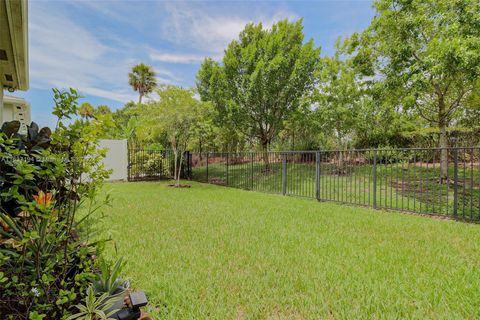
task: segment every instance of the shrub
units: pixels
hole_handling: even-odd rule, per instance
[[[169,156],[168,152],[153,151],[149,150],[134,150],[131,154],[131,159],[133,159],[133,164],[130,169],[131,176],[149,178],[147,177],[158,178],[162,178],[169,177],[173,176],[173,157]]]
[[[0,134],[0,311],[3,319],[65,319],[73,310],[69,307],[80,301],[90,285],[89,279],[93,279],[98,251],[95,244],[83,240],[81,224],[99,208],[94,201],[103,181],[108,175],[101,161],[106,151],[97,149],[97,139],[107,125],[101,116],[94,119],[76,117],[79,96],[75,90],[64,91],[54,90],[55,105],[53,114],[59,118],[54,133],[48,128],[40,128],[33,122],[28,128],[28,133],[25,137],[18,134],[19,122],[11,122],[3,125]],[[78,209],[88,202],[84,218],[78,218]]]

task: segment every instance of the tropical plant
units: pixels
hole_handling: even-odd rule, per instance
[[[80,107],[78,109],[78,114],[85,119],[88,119],[94,117],[95,109],[90,103],[86,102],[84,103],[82,103]]]
[[[138,103],[141,104],[142,102],[142,98],[146,95],[152,92],[157,85],[154,71],[152,67],[142,63],[140,63],[132,68],[132,71],[128,74],[129,80],[129,84],[133,89],[139,93],[139,98]]]
[[[68,314],[70,304],[78,302],[87,287],[95,269],[94,255],[98,254],[96,244],[80,238],[83,223],[103,205],[97,202],[97,193],[108,173],[101,161],[106,152],[97,148],[97,138],[107,124],[102,117],[89,120],[77,118],[79,97],[76,90],[66,91],[54,90],[54,113],[59,118],[54,133],[48,128],[40,129],[34,122],[28,128],[28,134],[24,136],[18,133],[19,122],[12,122],[4,124],[0,133],[0,236],[0,271],[2,275],[0,294],[0,314],[7,319],[59,319]],[[83,218],[77,218],[78,209],[84,206],[86,210]]]
[[[124,293],[128,289],[129,285],[127,281],[123,280],[120,276],[122,269],[124,265],[122,257],[116,261],[116,262],[113,266],[109,264],[103,259],[99,264],[100,272],[92,279],[93,289],[96,295],[103,294],[107,294],[110,296],[118,295]]]
[[[94,113],[96,114],[100,114],[104,115],[107,114],[111,114],[112,112],[109,106],[105,105],[99,105],[95,108]]]
[[[84,304],[79,304],[75,305],[79,312],[68,317],[67,320],[116,320],[112,316],[120,309],[113,309],[114,306],[118,301],[123,299],[123,296],[117,296],[111,297],[108,293],[104,293],[99,296],[95,296],[94,290],[92,287],[88,287],[87,292],[85,299]]]

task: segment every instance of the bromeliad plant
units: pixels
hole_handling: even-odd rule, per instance
[[[120,310],[113,307],[118,301],[123,299],[123,297],[115,296],[117,297],[110,297],[108,293],[105,293],[97,297],[94,292],[91,286],[87,290],[87,294],[85,298],[85,302],[75,305],[75,307],[78,311],[77,313],[68,317],[67,320],[116,320],[112,316]]]
[[[94,200],[103,181],[108,175],[101,161],[106,151],[97,149],[97,140],[106,124],[106,118],[82,119],[76,116],[79,96],[75,90],[61,91],[54,89],[54,114],[59,118],[54,132],[47,128],[40,129],[34,122],[29,126],[27,135],[23,136],[18,133],[20,124],[16,121],[3,124],[0,134],[0,313],[3,319],[64,319],[74,310],[69,307],[79,302],[89,286],[96,266],[94,257],[98,254],[96,244],[83,240],[81,224],[101,207]],[[78,211],[88,201],[87,211],[82,218],[78,218]]]
[[[121,278],[121,274],[123,266],[124,266],[123,259],[119,259],[114,265],[109,265],[105,260],[101,260],[98,265],[99,265],[100,272],[96,275],[92,282],[93,284],[93,289],[96,294],[107,294],[110,296],[116,296],[124,294],[129,287],[129,283]]]

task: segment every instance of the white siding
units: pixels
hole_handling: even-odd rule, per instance
[[[20,121],[21,127],[19,132],[22,134],[27,134],[27,127],[31,122],[31,116],[30,107],[29,103],[22,98],[11,96],[6,95],[3,99],[3,108],[0,109],[0,119],[4,122],[15,120]]]
[[[14,120],[13,115],[13,106],[9,104],[4,104],[3,111],[3,121],[6,122]]]

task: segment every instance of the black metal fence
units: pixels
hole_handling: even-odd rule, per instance
[[[454,148],[443,149],[444,154],[447,158],[447,164],[442,175],[441,160],[442,149],[376,149],[321,151],[258,152],[228,153],[188,153],[188,175],[192,180],[250,190],[313,198],[322,201],[331,201],[377,208],[446,216],[457,219],[472,221],[480,221],[480,147]]]
[[[434,214],[469,221],[480,221],[480,147],[470,147],[469,148],[427,149],[380,149],[313,151],[219,153],[215,152],[199,153],[185,152],[181,176],[187,179],[249,190],[312,198],[321,201],[329,201],[385,209],[389,209],[426,214]],[[174,155],[172,151],[139,149],[129,149],[128,181],[168,179],[174,176]],[[442,150],[447,158],[447,165],[442,173],[440,161]]]
[[[174,177],[175,159],[173,151],[167,150],[159,151],[161,150],[152,150],[140,148],[130,148],[128,151],[128,181],[144,181],[153,180],[170,179]],[[185,152],[183,159],[183,163],[181,173],[182,178],[190,178],[190,168],[189,153]]]

